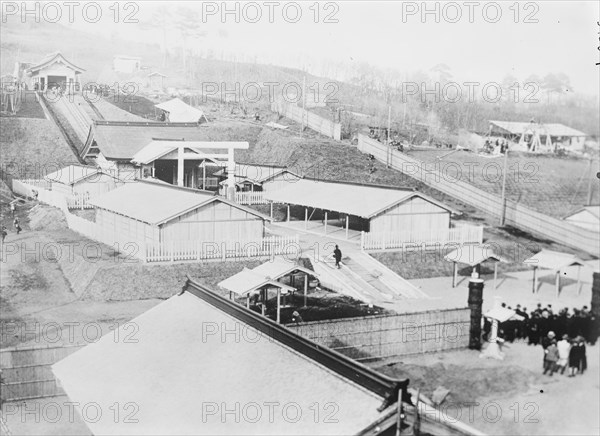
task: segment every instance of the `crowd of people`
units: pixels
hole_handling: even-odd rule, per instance
[[[543,368],[543,373],[551,376],[556,372],[564,374],[568,367],[568,377],[584,373],[587,367],[586,344],[594,346],[599,336],[599,321],[586,305],[579,309],[575,308],[571,310],[564,308],[555,313],[550,303],[545,308],[539,303],[535,310],[529,311],[519,304],[513,309],[509,306],[502,304],[505,308],[513,310],[518,316],[499,324],[498,335],[504,342],[524,341],[529,345],[541,345],[544,351]],[[489,336],[491,329],[491,322],[485,317],[484,326],[484,339]]]

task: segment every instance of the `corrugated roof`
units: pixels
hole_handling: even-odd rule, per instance
[[[70,165],[45,176],[45,179],[54,182],[70,185],[86,179],[96,177],[100,174],[106,174],[99,168],[88,166]]]
[[[119,328],[119,341],[112,333],[70,355],[51,367],[71,401],[81,404],[97,404],[101,410],[110,410],[115,405],[135,404],[134,424],[125,419],[115,419],[112,413],[102,413],[97,420],[86,420],[91,434],[116,435],[138,434],[157,435],[278,435],[355,434],[384,415],[377,410],[384,397],[362,386],[358,380],[342,375],[332,368],[335,363],[320,363],[332,354],[268,321],[257,317],[245,322],[232,314],[188,291],[163,302]],[[335,356],[337,365],[373,378],[380,377],[372,371],[346,358]],[[239,304],[225,302],[219,296],[219,305],[239,306],[233,310],[247,312]],[[317,420],[314,413],[315,403],[321,414]],[[334,414],[330,416],[332,408],[327,408],[329,403],[335,404]],[[287,337],[275,336],[273,331],[279,331]],[[335,419],[334,424],[327,421],[325,416]],[[285,342],[294,340],[295,348]],[[301,346],[312,351],[298,351]],[[137,328],[132,336],[132,325]],[[274,412],[270,418],[269,406]]]
[[[155,105],[156,108],[164,111],[169,112],[169,122],[198,122],[204,115],[203,111],[187,104],[178,98],[174,98],[174,99]]]
[[[304,206],[344,213],[365,218],[371,218],[380,214],[392,207],[413,197],[420,197],[445,209],[454,212],[450,208],[420,193],[410,190],[405,190],[375,186],[320,181],[305,179],[289,180],[287,185],[273,192],[264,192],[267,200]]]
[[[173,185],[144,181],[130,182],[121,187],[99,196],[89,202],[92,206],[111,211],[147,223],[157,225],[171,220],[187,212],[215,201],[219,201],[248,212],[263,219],[270,219],[254,210],[231,202],[210,192],[178,187]]]
[[[583,211],[587,211],[595,217],[599,219],[600,219],[600,205],[598,206],[584,206],[575,210],[564,217],[563,219],[565,219],[577,214]]]
[[[566,253],[547,250],[543,250],[523,262],[531,266],[546,269],[550,269],[555,271],[559,271],[567,267],[577,265],[585,266],[585,262],[575,255]]]
[[[445,260],[460,263],[466,264],[470,266],[474,266],[488,260],[491,260],[509,263],[509,261],[503,257],[495,254],[491,248],[479,245],[471,245],[465,244],[460,248],[449,253],[444,258]]]
[[[551,136],[589,136],[585,133],[559,123],[545,123],[539,124],[528,122],[518,122],[500,121],[490,120],[489,122],[513,134],[522,134],[530,131],[533,129],[538,129],[543,134],[547,133]]]

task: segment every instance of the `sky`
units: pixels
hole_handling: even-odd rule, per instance
[[[365,62],[381,68],[393,68],[404,72],[425,71],[440,63],[448,65],[455,81],[501,81],[504,76],[511,74],[522,81],[533,73],[539,76],[561,72],[568,74],[574,91],[594,95],[600,94],[600,67],[594,64],[600,61],[599,41],[600,1],[488,2],[387,2],[381,1],[311,2],[228,2],[226,7],[233,13],[223,15],[224,2],[121,2],[118,23],[114,23],[114,9],[108,10],[112,2],[103,4],[103,17],[96,23],[90,23],[75,12],[73,26],[83,31],[106,35],[110,33],[129,39],[162,43],[161,28],[126,22],[126,17],[148,23],[165,6],[174,13],[180,7],[194,8],[199,14],[196,27],[209,35],[193,44],[256,58],[257,62],[304,68],[315,74],[321,74],[324,61],[344,62],[349,64]],[[168,37],[170,47],[178,45],[181,38],[175,26],[169,26]],[[301,14],[296,20],[298,9]]]

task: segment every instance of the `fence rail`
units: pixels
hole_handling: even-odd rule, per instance
[[[221,260],[260,257],[279,255],[293,255],[299,253],[299,236],[273,236],[251,241],[233,241],[213,242],[184,240],[180,241],[169,241],[162,243],[147,243],[143,255],[146,262],[194,261],[207,260]]]
[[[236,203],[244,205],[261,204],[266,204],[269,202],[265,199],[263,190],[256,192],[236,192],[235,199]]]
[[[69,196],[61,193],[50,190],[51,184],[45,180],[31,179],[13,180],[13,191],[20,195],[28,197],[33,197],[33,190],[37,192],[39,201],[64,210],[65,206],[68,209],[91,209],[92,207],[89,203],[90,197],[89,193],[75,194]]]
[[[361,233],[361,249],[367,251],[403,248],[407,244],[423,244],[427,245],[448,244],[481,244],[483,241],[483,226],[460,226],[460,227],[424,232],[383,233]]]
[[[567,221],[554,218],[528,208],[512,200],[506,200],[504,208],[502,199],[461,180],[449,182],[439,170],[427,165],[422,161],[392,149],[390,150],[383,144],[364,135],[358,134],[358,148],[361,152],[371,154],[380,161],[385,163],[389,161],[391,167],[467,204],[475,207],[499,219],[505,209],[505,224],[516,227],[531,233],[571,247],[578,248],[596,256],[600,256],[600,233],[579,227]]]
[[[341,140],[341,123],[335,123],[314,113],[312,113],[294,105],[288,104],[282,101],[278,102],[272,102],[271,106],[271,110],[280,114],[296,122],[305,124],[310,128],[324,135],[339,141]]]

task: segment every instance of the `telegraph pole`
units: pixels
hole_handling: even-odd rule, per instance
[[[592,204],[592,186],[594,174],[593,173],[593,160],[590,156],[589,166],[588,187],[587,204],[588,206]]]
[[[388,118],[387,139],[387,146],[386,161],[386,165],[388,169],[390,166],[390,156],[391,152],[390,145],[391,123],[391,104],[388,108]]]
[[[503,180],[502,184],[501,205],[501,215],[500,226],[504,226],[505,222],[506,210],[506,179],[507,175],[508,157],[508,148],[506,148],[504,154],[504,159]]]

